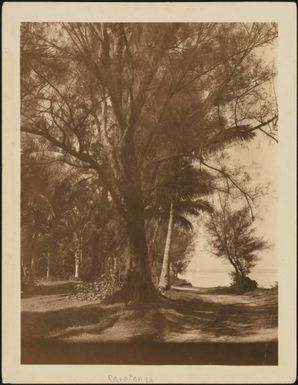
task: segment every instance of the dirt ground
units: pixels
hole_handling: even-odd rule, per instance
[[[75,282],[58,281],[38,286],[36,293],[21,300],[22,314],[21,313],[22,341],[60,341],[76,343],[138,342],[195,343],[215,343],[219,342],[232,343],[272,342],[277,341],[277,289],[259,289],[253,292],[241,295],[227,294],[221,288],[174,288],[166,294],[172,301],[168,303],[141,307],[137,309],[128,307],[123,304],[106,305],[96,302],[85,302],[69,298],[69,293],[74,289]]]

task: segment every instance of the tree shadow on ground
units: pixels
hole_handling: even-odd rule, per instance
[[[260,290],[240,296],[219,294],[211,290],[204,289],[172,290],[167,293],[167,297],[159,302],[138,306],[119,303],[111,305],[100,303],[89,304],[69,301],[67,293],[71,292],[75,282],[59,283],[39,287],[39,294],[23,301],[23,310],[21,315],[22,363],[93,364],[213,364],[277,365],[277,290]]]
[[[88,305],[47,312],[22,312],[22,341],[21,356],[22,364],[131,364],[154,365],[166,364],[185,365],[195,364],[214,365],[278,365],[277,340],[249,343],[237,342],[237,337],[253,333],[268,316],[268,310],[275,312],[272,308],[263,309],[258,306],[252,309],[246,309],[244,305],[222,306],[218,303],[209,303],[199,299],[185,301],[181,300],[164,303],[160,306],[143,306],[139,308],[128,307],[123,304],[105,306],[101,305]],[[219,337],[233,336],[233,341],[215,340]],[[201,335],[208,337],[200,341]]]
[[[138,307],[128,306],[122,303],[111,305],[95,304],[44,312],[28,311],[22,312],[22,337],[26,339],[67,339],[73,341],[113,341],[126,342],[130,341],[187,342],[237,339],[256,335],[262,339],[262,332],[267,339],[268,333],[277,327],[277,299],[274,294],[267,295],[266,301],[261,294],[255,294],[256,300],[250,294],[251,302],[247,303],[228,303],[214,302],[189,293],[177,293],[173,291],[170,300],[154,304],[143,305]]]
[[[203,338],[219,338],[223,340],[227,338],[247,337],[257,335],[262,339],[262,332],[265,338],[270,338],[269,332],[271,333],[277,327],[278,321],[277,296],[277,292],[268,291],[246,294],[251,302],[237,303],[222,303],[202,300],[189,297],[184,297],[184,301],[178,299],[180,294],[174,293],[177,301],[173,303],[172,308],[176,310],[176,314],[170,311],[164,311],[164,316],[166,320],[168,334],[175,334],[176,336],[189,335],[186,337],[190,339]],[[181,320],[178,314],[183,314]]]
[[[45,339],[50,338],[53,333],[63,330],[69,327],[80,326],[86,326],[96,323],[102,323],[103,327],[108,327],[111,322],[113,313],[115,315],[115,306],[103,308],[98,305],[86,305],[79,307],[73,307],[52,311],[44,311],[40,312],[32,311],[23,311],[21,315],[21,328],[22,338],[27,339]]]

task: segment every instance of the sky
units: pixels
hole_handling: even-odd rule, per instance
[[[259,252],[260,260],[252,272],[251,277],[259,281],[260,286],[269,286],[277,280],[277,267],[278,260],[275,245],[276,234],[277,228],[276,224],[277,202],[277,185],[278,144],[266,136],[261,131],[251,142],[244,146],[235,145],[229,152],[230,157],[241,165],[248,168],[249,174],[251,175],[253,184],[270,184],[268,193],[260,198],[256,206],[256,212],[261,219],[256,220],[255,225],[256,233],[271,244],[271,249]],[[228,284],[230,280],[227,270],[232,270],[229,264],[225,263],[221,260],[211,254],[208,250],[209,246],[207,237],[204,233],[203,226],[196,226],[196,234],[195,247],[192,259],[183,277],[189,280],[193,285],[214,286],[218,284]],[[219,270],[225,270],[219,278],[219,271],[215,275],[209,272]]]
[[[255,138],[247,144],[243,145],[235,144],[229,151],[230,159],[239,165],[245,167],[252,179],[252,183],[256,185],[261,184],[265,186],[269,183],[270,187],[267,195],[263,196],[259,199],[255,208],[259,218],[255,222],[256,234],[271,244],[270,249],[259,252],[260,259],[251,273],[250,277],[257,280],[260,286],[269,287],[277,282],[278,258],[275,243],[277,236],[277,208],[278,198],[277,194],[278,188],[278,154],[279,148],[277,143],[259,131]],[[204,233],[203,226],[195,226],[196,237],[194,250],[192,259],[183,277],[189,281],[195,286],[208,287],[222,285],[228,285],[230,282],[229,273],[232,269],[229,264],[216,257],[209,251],[208,236]],[[277,41],[272,46],[268,46],[259,50],[256,54],[267,64],[272,64],[276,59]],[[268,93],[275,92],[271,85],[268,85]],[[276,77],[274,83],[274,88],[277,88]],[[242,203],[245,204],[244,198]]]

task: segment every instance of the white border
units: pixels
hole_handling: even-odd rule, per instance
[[[281,2],[277,3],[227,3],[55,3],[28,3],[6,2],[3,7],[3,196],[3,284],[3,322],[2,331],[3,383],[108,383],[108,374],[124,376],[130,373],[134,376],[151,377],[155,383],[294,383],[296,376],[296,184],[296,8],[294,3]],[[274,21],[279,23],[279,41],[278,88],[280,115],[279,122],[280,158],[277,172],[279,180],[279,209],[278,222],[280,227],[278,243],[279,251],[279,366],[205,366],[201,365],[181,366],[153,366],[63,365],[20,365],[20,246],[19,220],[20,216],[20,119],[19,37],[19,26],[22,21],[64,21],[179,22],[225,21],[227,22]]]

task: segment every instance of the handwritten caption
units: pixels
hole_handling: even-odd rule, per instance
[[[108,381],[111,383],[153,383],[153,379],[151,377],[147,376],[143,377],[144,376],[135,376],[131,374],[130,374],[126,376],[117,376],[110,374],[108,376]]]

